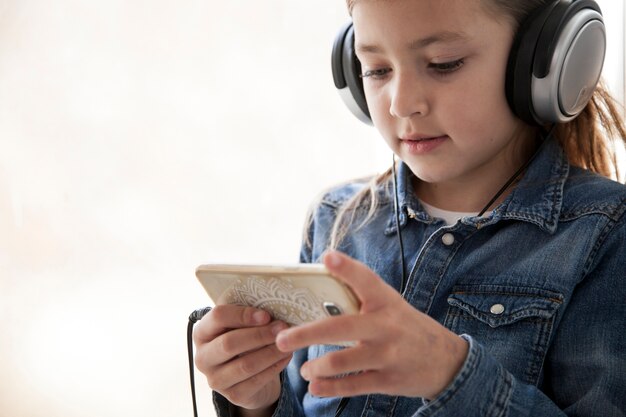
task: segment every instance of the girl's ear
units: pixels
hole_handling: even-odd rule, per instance
[[[336,36],[333,47],[331,64],[335,86],[338,90],[342,99],[352,113],[360,120],[369,125],[373,125],[371,119],[364,92],[363,84],[361,76],[361,65],[354,51],[354,29],[351,21],[342,27]]]
[[[532,12],[520,26],[510,53],[507,71],[506,86],[507,100],[514,113],[523,120],[532,125],[544,125],[548,123],[565,123],[576,117],[585,107],[592,96],[601,75],[606,49],[606,33],[600,6],[594,0],[562,0],[550,2]]]

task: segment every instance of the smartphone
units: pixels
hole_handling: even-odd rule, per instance
[[[326,317],[348,314],[356,314],[359,310],[359,303],[356,297],[348,287],[333,277],[322,264],[302,264],[274,266],[223,264],[200,265],[196,270],[196,276],[214,304],[234,304],[255,307],[267,311],[276,319],[281,320],[291,325],[298,325]]]

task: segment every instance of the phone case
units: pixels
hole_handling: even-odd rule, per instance
[[[293,325],[297,325],[333,315],[358,313],[359,307],[357,299],[349,288],[331,276],[322,264],[300,264],[291,266],[227,265],[201,265],[196,270],[196,276],[214,304],[236,304],[256,307],[267,311],[275,318]]]

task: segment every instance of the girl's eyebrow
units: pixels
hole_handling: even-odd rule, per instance
[[[415,50],[422,49],[433,44],[440,43],[449,43],[459,41],[464,41],[469,39],[469,36],[463,32],[442,31],[429,36],[412,41],[407,44],[407,48],[410,50]],[[367,44],[357,43],[355,48],[358,53],[366,53],[377,54],[382,53],[382,49],[380,46],[373,44]]]

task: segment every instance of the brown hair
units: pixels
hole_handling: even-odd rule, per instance
[[[617,147],[626,145],[626,130],[623,111],[601,82],[597,87],[592,98],[581,114],[571,121],[557,126],[553,135],[562,147],[570,163],[615,180],[623,180],[617,161]],[[374,214],[378,204],[378,186],[391,182],[391,168],[385,172],[371,178],[367,185],[339,208],[331,233],[330,247],[335,249],[347,233],[359,210],[367,210],[367,215],[357,224],[357,229],[364,226]],[[553,0],[480,0],[487,11],[500,16],[506,16],[512,20],[518,28],[522,21],[534,9]],[[346,0],[350,14],[357,0]]]

